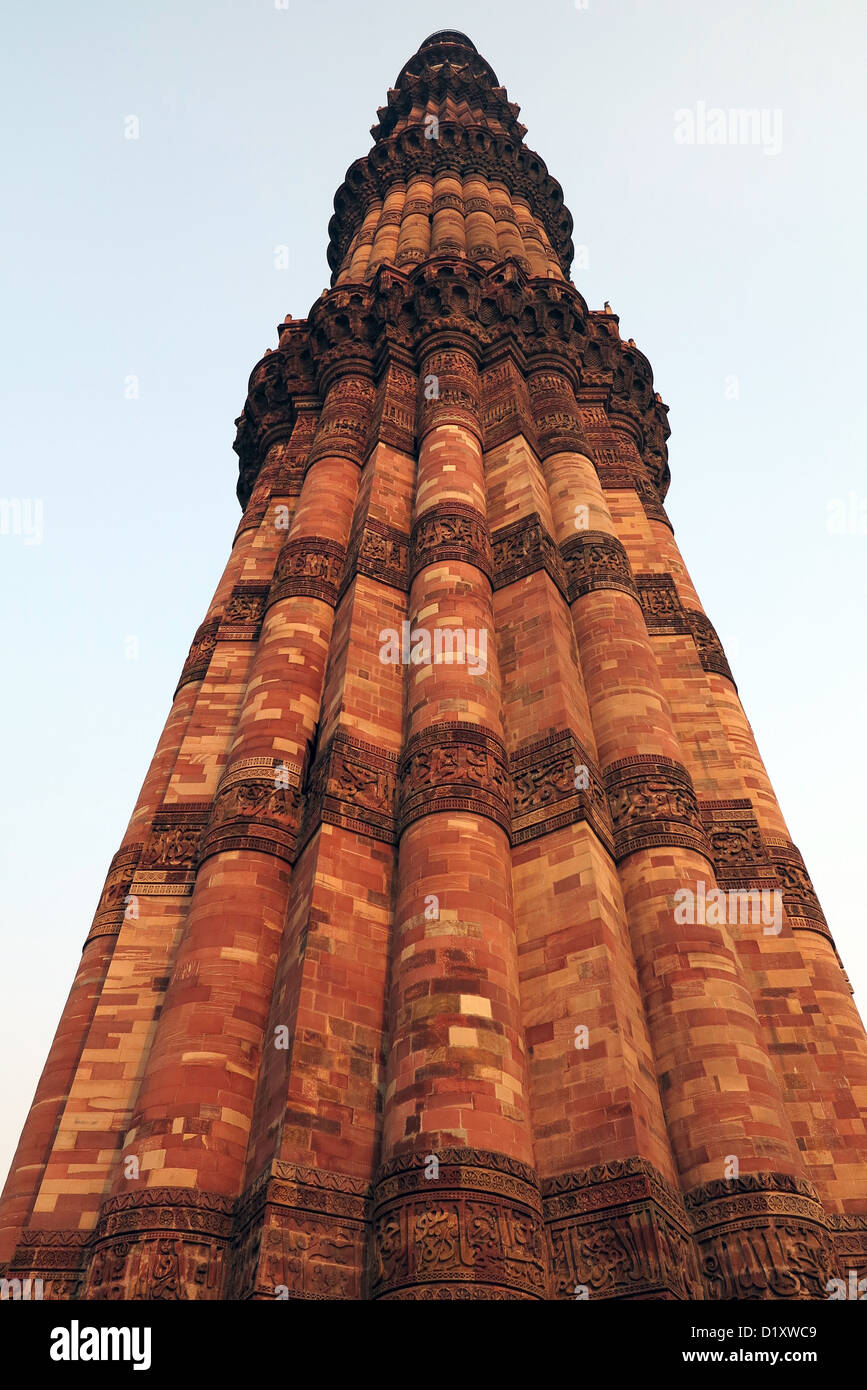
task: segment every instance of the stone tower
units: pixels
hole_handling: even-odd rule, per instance
[[[775,799],[720,643],[689,578],[665,512],[667,418],[647,361],[607,309],[590,311],[570,279],[572,218],[497,76],[462,33],[434,33],[402,70],[378,115],[372,151],[349,169],[329,227],[332,282],[304,320],[285,320],[276,347],[254,368],[237,436],[243,514],[227,566],[191,647],[157,750],[105,886],[2,1199],[2,1257],[9,1277],[41,1277],[51,1298],[825,1299],[828,1279],[867,1260],[867,1040],[812,884]]]

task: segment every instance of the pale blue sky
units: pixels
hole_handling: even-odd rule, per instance
[[[331,201],[349,163],[370,148],[369,126],[403,63],[434,28],[458,27],[471,37],[521,107],[529,141],[562,185],[588,265],[574,276],[591,308],[608,299],[653,365],[657,387],[672,411],[670,516],[702,600],[723,641],[790,828],[803,853],[865,1013],[867,961],[861,881],[865,775],[863,614],[867,533],[830,534],[828,504],[853,494],[867,516],[863,242],[865,222],[863,59],[867,25],[861,0],[718,5],[700,0],[591,0],[585,10],[566,0],[429,5],[263,0],[151,0],[138,4],[53,2],[12,8],[4,18],[3,103],[3,453],[0,498],[42,500],[45,536],[0,535],[3,634],[2,961],[0,980],[0,1182],[5,1174],[113,855],[150,759],[185,655],[227,557],[238,514],[232,440],[249,373],[287,312],[300,318],[330,279],[325,256]],[[675,112],[700,104],[781,112],[782,149],[677,143]],[[289,270],[274,269],[274,247],[290,246]],[[140,139],[123,138],[128,115],[140,120]],[[140,399],[124,399],[127,376],[139,378]],[[126,637],[138,638],[138,660],[125,659]]]

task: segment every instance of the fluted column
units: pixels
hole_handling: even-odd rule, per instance
[[[733,1156],[741,1182],[784,1194],[790,1214],[801,1222],[802,1239],[812,1245],[819,1268],[828,1269],[828,1240],[815,1194],[803,1180],[803,1166],[756,1013],[728,928],[704,920],[684,924],[675,917],[676,892],[716,888],[711,858],[692,783],[683,760],[628,563],[582,435],[572,381],[556,359],[536,359],[529,381],[556,535],[564,559],[578,647],[614,829],[615,850],[670,1137],[686,1202],[696,1222],[708,1296],[737,1297],[737,1281],[752,1260],[771,1265],[762,1296],[777,1297],[783,1287],[804,1298],[812,1284],[791,1273],[794,1254],[785,1231],[756,1228],[748,1199],[726,1181]],[[734,1270],[721,1275],[717,1266],[729,1239],[720,1224],[724,1216],[736,1224]]]
[[[704,612],[672,531],[654,514],[646,515],[634,487],[617,494],[615,520],[637,573],[649,627],[685,757],[699,793],[721,887],[780,894],[783,909],[776,933],[757,933],[753,923],[730,924],[750,990],[758,1004],[768,1046],[779,1074],[789,1115],[810,1176],[829,1211],[866,1211],[862,1173],[867,1156],[867,1132],[856,1098],[867,1083],[867,1039],[811,881],[791,837],[740,700],[719,638]],[[635,476],[644,467],[635,442],[614,421],[619,453]]]
[[[240,1189],[262,1044],[285,915],[301,775],[318,714],[338,576],[347,537],[358,476],[357,449],[371,395],[369,381],[352,372],[333,381],[328,391],[288,539],[278,557],[262,629],[229,759],[217,790],[199,854],[200,863],[190,909],[125,1150],[124,1160],[136,1159],[139,1177],[120,1181],[128,1205],[140,1213],[160,1200],[167,1212],[166,1229],[181,1229],[183,1208],[191,1201],[213,1207],[218,1228],[201,1254],[208,1274],[199,1293],[185,1268],[181,1273],[181,1297],[219,1297],[225,1231],[220,1226]],[[149,1257],[143,1237],[126,1264],[127,1288]],[[109,1234],[99,1247],[91,1289],[114,1257]]]
[[[384,1117],[383,1166],[375,1193],[375,1297],[415,1298],[440,1285],[449,1297],[463,1283],[473,1283],[476,1296],[543,1297],[546,1277],[528,1117],[508,839],[509,801],[491,601],[490,552],[478,413],[478,369],[469,345],[427,341],[420,358],[420,380],[437,383],[437,394],[420,401],[418,477],[410,552],[410,617],[417,655],[406,668],[406,740],[400,767],[398,888],[392,961],[391,1037]],[[448,1250],[418,1237],[422,1227],[448,1235]],[[437,661],[436,650],[448,630],[451,656]]]

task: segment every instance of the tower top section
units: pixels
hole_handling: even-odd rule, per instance
[[[520,107],[510,100],[493,69],[466,35],[452,29],[432,33],[402,68],[371,129],[374,145],[368,154],[351,165],[334,199],[335,212],[329,224],[328,261],[336,283],[370,211],[383,207],[391,190],[407,190],[413,181],[451,176],[462,181],[474,175],[506,190],[512,199],[519,199],[539,225],[563,276],[568,278],[574,251],[572,236],[573,223],[558,182],[551,177],[543,160],[523,143],[527,128],[518,119]]]

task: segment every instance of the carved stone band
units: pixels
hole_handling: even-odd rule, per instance
[[[628,593],[637,599],[638,595],[626,552],[621,542],[609,533],[589,530],[578,533],[561,545],[561,549],[567,577],[569,602],[598,589],[614,589]]]
[[[408,554],[410,536],[369,516],[361,530],[350,541],[339,592],[340,598],[356,575],[362,575],[407,593],[409,586]]]
[[[411,1155],[394,1160],[381,1170],[374,1194],[371,1294],[372,1298],[411,1299],[545,1299],[547,1292],[547,1263],[538,1187],[532,1170],[506,1156],[473,1149],[448,1149],[438,1152],[435,1176],[425,1154]]]
[[[118,934],[126,913],[132,881],[143,849],[142,842],[135,842],[121,848],[113,856],[92,925],[85,944],[98,936]]]
[[[80,1297],[90,1255],[92,1232],[75,1229],[24,1229],[17,1247],[4,1275],[10,1280],[42,1280],[42,1298],[48,1301],[76,1299]]]
[[[288,540],[279,553],[267,602],[268,607],[288,597],[303,596],[317,598],[336,607],[345,554],[344,548],[335,541],[311,537],[300,537]]]
[[[418,387],[418,436],[420,441],[433,428],[444,425],[457,425],[477,437],[481,437],[479,382],[477,366],[472,355],[456,345],[423,352]],[[438,285],[432,288],[425,306],[428,311],[439,309],[440,313],[429,326],[450,330],[462,337],[462,330],[455,321],[451,309],[451,302],[454,296],[467,308],[467,290],[465,286]],[[459,250],[454,254],[464,254]]]
[[[686,615],[690,630],[697,646],[702,669],[723,675],[735,684],[733,677],[720,640],[713,625],[703,613],[687,609]]]
[[[287,1295],[294,1300],[359,1299],[365,1297],[365,1259],[369,1233],[369,1183],[364,1179],[319,1168],[308,1168],[277,1160],[239,1204],[231,1269],[226,1294],[228,1299],[272,1299]]]
[[[398,756],[354,738],[339,730],[318,757],[309,777],[303,820],[298,842],[298,853],[323,821],[389,843],[396,842],[395,808]]]
[[[410,541],[409,564],[411,581],[426,566],[448,560],[457,560],[474,566],[492,579],[491,550],[486,518],[469,505],[456,502],[449,502],[436,505],[423,513],[413,525]]]
[[[566,575],[560,551],[538,514],[534,512],[507,526],[499,529],[492,534],[493,574],[493,587],[499,589],[541,570],[545,571],[566,598]]]
[[[747,799],[703,800],[699,803],[701,817],[707,834],[719,886],[725,889],[750,888],[773,891],[778,887],[777,877],[755,815],[751,801]]]
[[[446,811],[463,811],[484,816],[497,822],[509,834],[511,826],[511,792],[504,746],[498,738],[482,727],[453,721],[436,724],[412,737],[400,762],[398,823],[400,832],[419,817]]]
[[[821,906],[799,850],[792,842],[781,838],[768,836],[766,840],[769,855],[782,890],[784,907],[794,929],[813,930],[831,939],[831,934]]]
[[[691,779],[685,768],[674,760],[636,755],[609,765],[604,774],[615,838],[615,856],[618,861],[640,849],[677,846],[696,851],[710,860],[710,852]]]
[[[557,453],[575,453],[591,458],[590,446],[580,418],[573,388],[567,377],[557,371],[533,370],[527,378],[540,454],[543,460]]]
[[[233,1198],[183,1188],[157,1187],[111,1197],[104,1203],[93,1239],[93,1250],[84,1297],[89,1299],[178,1300],[216,1299],[221,1296],[226,1250],[232,1235]]]
[[[669,634],[685,634],[691,631],[684,608],[672,576],[666,573],[639,573],[634,576],[648,633]]]
[[[553,731],[545,738],[518,751],[510,759],[513,793],[512,826],[512,842],[517,845],[581,820],[587,820],[610,854],[614,852],[614,841],[607,799],[600,772],[576,737],[568,730]]]
[[[650,1163],[637,1156],[543,1180],[542,1189],[551,1271],[550,1298],[574,1300],[577,1286],[585,1287],[589,1298],[701,1299],[702,1291],[697,1255],[693,1243],[690,1223],[679,1195]]]
[[[207,830],[203,835],[198,855],[198,863],[218,852],[243,849],[271,854],[288,861],[294,858],[296,833],[301,812],[301,794],[297,783],[298,769],[288,767],[281,778],[279,764],[275,764],[275,770],[270,775],[246,776],[224,781],[219,788],[212,804]]]
[[[828,1281],[838,1275],[837,1263],[823,1210],[814,1189],[804,1181],[782,1173],[759,1173],[711,1182],[687,1193],[683,1202],[693,1224],[706,1297],[714,1300],[749,1299],[828,1299]]]
[[[228,640],[255,641],[259,635],[270,585],[266,582],[256,581],[241,581],[234,587],[222,615],[219,631],[219,640]]]
[[[195,863],[202,832],[208,819],[208,807],[199,803],[181,803],[164,804],[155,815],[150,835],[144,846],[138,865],[138,871],[192,871]]]
[[[175,697],[182,687],[191,682],[203,679],[207,674],[210,659],[217,642],[217,636],[221,619],[217,616],[202,623],[196,632],[175,691]]]

